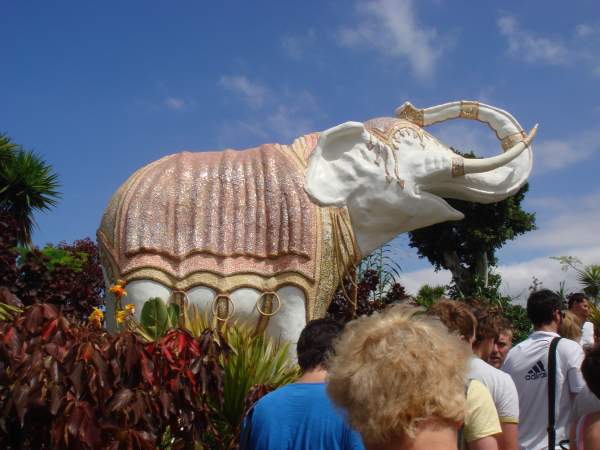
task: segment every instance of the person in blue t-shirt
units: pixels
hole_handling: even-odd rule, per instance
[[[326,391],[325,383],[327,372],[326,361],[333,347],[333,342],[342,332],[344,326],[330,319],[319,319],[309,322],[300,335],[297,345],[298,362],[301,369],[301,375],[296,382],[282,387],[268,394],[256,403],[251,414],[246,418],[242,441],[248,432],[247,446],[242,443],[240,448],[256,450],[364,450],[360,435],[349,426],[340,411],[336,409],[328,397]]]

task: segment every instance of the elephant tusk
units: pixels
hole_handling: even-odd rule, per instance
[[[460,176],[464,174],[473,174],[491,171],[505,165],[520,155],[531,143],[537,132],[538,126],[537,123],[525,138],[504,153],[500,155],[488,158],[476,159],[468,159],[462,158],[459,164],[458,161],[453,161],[453,168],[452,173],[453,177]],[[462,164],[462,168],[457,166]]]

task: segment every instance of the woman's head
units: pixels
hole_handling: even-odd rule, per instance
[[[582,323],[580,319],[573,313],[571,311],[567,311],[560,325],[559,330],[559,334],[563,337],[577,342],[581,339],[582,333]]]
[[[432,419],[455,423],[462,421],[464,416],[466,368],[469,348],[447,329],[437,318],[424,314],[422,309],[403,305],[399,305],[368,317],[362,317],[348,324],[335,346],[335,354],[329,363],[329,376],[328,391],[335,404],[346,410],[350,422],[362,435],[365,443],[384,444],[396,439],[415,438],[420,424]]]

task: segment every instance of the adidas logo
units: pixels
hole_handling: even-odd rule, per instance
[[[543,364],[541,361],[538,361],[528,372],[525,378],[527,380],[534,380],[547,377],[547,373]]]

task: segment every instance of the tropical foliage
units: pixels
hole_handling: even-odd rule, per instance
[[[18,225],[17,241],[23,245],[31,245],[31,236],[35,223],[33,215],[35,211],[47,210],[54,206],[60,196],[58,191],[59,185],[57,176],[49,165],[37,155],[31,151],[27,151],[15,144],[5,135],[0,134],[0,211],[8,214],[14,218]]]
[[[196,337],[181,329],[170,330],[159,340],[149,343],[133,333],[127,331],[113,337],[93,324],[72,324],[54,305],[42,304],[29,307],[12,321],[0,323],[0,402],[3,406],[0,416],[0,448],[10,449],[156,449],[166,442],[169,448],[190,448],[190,443],[197,443],[196,448],[214,448],[202,446],[208,439],[219,444],[230,436],[221,437],[214,421],[214,410],[223,404],[224,361],[231,350],[219,332],[208,330]]]
[[[432,286],[425,284],[419,290],[415,298],[414,299],[415,303],[427,309],[431,307],[439,298],[445,297],[447,288],[446,286]]]
[[[198,337],[209,330],[222,336],[230,351],[219,359],[223,369],[223,400],[221,406],[214,406],[212,418],[220,439],[212,440],[211,436],[207,435],[205,445],[215,449],[224,449],[235,448],[242,424],[243,417],[249,406],[259,398],[275,388],[293,381],[298,377],[298,368],[289,357],[289,344],[272,338],[262,333],[256,333],[252,327],[243,324],[219,322],[206,312],[201,312],[197,306],[191,305],[183,310],[183,328],[193,336]],[[147,301],[143,307],[139,325],[132,319],[129,323],[129,328],[141,332],[140,334],[153,340],[158,339],[170,330],[178,326],[179,321],[176,314],[180,310],[175,304],[166,305],[160,298],[154,298]]]
[[[85,319],[93,307],[101,305],[104,291],[104,285],[97,246],[89,238],[76,241],[72,244],[62,243],[56,246],[48,245],[41,250],[34,247],[24,248],[17,248],[17,222],[9,214],[0,215],[0,288],[3,286],[14,295],[25,305],[40,303],[50,303],[59,307],[64,314],[77,319]]]
[[[550,258],[557,260],[561,265],[563,271],[571,270],[575,271],[578,282],[582,285],[583,291],[588,297],[596,302],[596,303],[600,301],[600,265],[596,264],[584,265],[579,258],[571,256],[561,256]]]
[[[358,267],[355,287],[354,282],[348,277],[343,281],[343,285],[338,288],[328,309],[328,317],[344,322],[351,320],[357,316],[368,315],[385,308],[390,304],[409,299],[404,287],[399,283],[400,273],[400,268],[390,256],[391,247],[385,246],[362,260]],[[352,299],[347,298],[354,288],[356,292],[356,305],[352,305]]]

